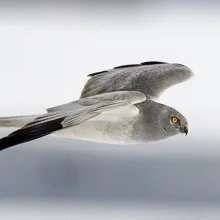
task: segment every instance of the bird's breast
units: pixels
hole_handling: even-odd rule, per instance
[[[131,144],[136,142],[132,138],[133,127],[134,123],[137,119],[138,115],[136,109],[125,111],[126,109],[121,108],[120,110],[115,111],[115,110],[104,113],[89,120],[79,125],[61,130],[54,133],[54,135],[62,137],[87,140],[98,142],[112,144]]]

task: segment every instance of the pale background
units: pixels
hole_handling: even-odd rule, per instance
[[[214,1],[204,2],[176,1],[131,1],[92,1],[49,1],[43,2],[0,1],[0,116],[42,113],[49,107],[78,99],[87,74],[111,68],[115,66],[154,60],[185,64],[195,72],[194,79],[167,90],[159,100],[179,110],[189,120],[189,133],[187,137],[180,135],[161,142],[135,146],[117,146],[47,137],[0,152],[0,199],[2,203],[0,219],[12,219],[11,209],[19,211],[14,218],[28,216],[37,217],[37,209],[41,209],[42,217],[48,219],[54,215],[59,219],[88,218],[108,219],[111,215],[119,219],[128,218],[171,219],[219,219],[220,191],[220,178],[219,169],[220,163],[219,130],[220,118],[218,114],[220,109],[219,98],[220,88],[219,84],[220,18],[220,5]],[[0,129],[1,136],[7,135],[13,129]],[[108,206],[105,210],[100,204]]]

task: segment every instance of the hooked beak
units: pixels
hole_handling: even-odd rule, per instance
[[[184,126],[181,130],[181,132],[185,134],[185,137],[188,133],[188,129],[186,125],[184,125]]]

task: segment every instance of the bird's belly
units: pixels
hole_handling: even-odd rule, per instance
[[[61,130],[54,133],[54,135],[62,137],[87,140],[98,142],[112,144],[131,144],[135,142],[132,139],[132,134],[134,117],[116,117],[112,118],[107,115],[103,115],[87,121],[79,125]]]

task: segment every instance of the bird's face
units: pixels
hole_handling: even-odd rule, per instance
[[[186,118],[176,110],[170,107],[168,107],[161,115],[161,125],[163,130],[167,135],[172,136],[180,133],[183,134],[187,135],[188,133],[188,124]]]

